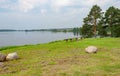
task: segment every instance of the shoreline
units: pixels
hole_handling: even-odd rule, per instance
[[[44,45],[53,43],[60,42],[64,41],[67,42],[66,39],[61,39],[63,40],[50,41],[52,42],[44,43],[32,44],[19,45],[15,45],[11,46],[13,45],[9,46],[6,46],[0,47],[0,51],[13,48],[22,47],[27,46],[31,46]],[[107,38],[85,38],[88,39],[109,39]],[[120,39],[120,38],[108,38],[111,39]],[[69,39],[76,39],[74,38],[67,38]],[[74,41],[75,41],[76,40],[74,40]],[[70,42],[71,42],[71,41],[70,40]]]
[[[18,45],[20,44],[16,45],[12,45],[4,46],[0,46],[0,50],[2,48],[10,47],[14,47],[25,46],[37,45],[44,44],[55,43],[53,42],[63,41],[67,39],[60,39],[62,40],[57,40],[44,43],[40,43],[32,44],[25,44],[21,45],[23,44]],[[80,37],[75,37],[71,38],[66,38],[69,39],[73,39],[78,38]]]

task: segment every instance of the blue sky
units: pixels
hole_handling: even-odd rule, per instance
[[[120,8],[120,0],[0,0],[0,29],[38,29],[55,28],[64,28],[79,27],[83,24],[82,22],[84,17],[86,17],[90,10],[92,6],[96,4],[100,6],[104,12],[108,7],[113,6]]]

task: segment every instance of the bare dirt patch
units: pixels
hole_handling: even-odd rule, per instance
[[[50,60],[56,63],[52,65],[49,64],[50,61],[45,61],[40,64],[43,65],[44,65],[42,69],[42,76],[59,76],[60,73],[65,72],[70,73],[71,71],[71,67],[74,65],[87,65],[83,63],[85,62],[80,63],[82,62],[79,60],[84,59],[90,58],[87,56],[83,56],[85,55],[81,56],[83,55],[79,56],[67,57],[66,58],[56,59],[52,60],[54,59]]]

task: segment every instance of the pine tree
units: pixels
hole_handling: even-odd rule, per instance
[[[112,6],[113,7],[109,7],[105,14],[105,19],[104,19],[106,27],[107,25],[108,27],[108,31],[110,34],[110,36],[114,37],[118,37],[119,36],[120,38],[119,33],[120,35],[119,27],[120,29],[120,9],[116,8]]]
[[[90,36],[90,37],[94,35],[96,37],[96,33],[97,33],[97,26],[99,22],[102,17],[102,12],[101,11],[103,10],[98,5],[94,5],[89,13],[89,15],[86,18],[84,18],[84,24],[83,24],[83,27],[81,28],[82,31],[82,36],[83,34],[86,34],[86,36]],[[88,29],[86,31],[83,31],[83,29]],[[87,32],[86,31],[89,31],[90,33]],[[86,32],[86,33],[83,33],[83,32]],[[83,29],[82,28],[83,28]],[[92,33],[91,33],[92,32]],[[91,34],[91,35],[90,35]]]

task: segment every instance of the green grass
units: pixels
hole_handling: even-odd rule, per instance
[[[4,62],[4,67],[0,67],[0,76],[119,76],[120,74],[120,38],[95,38],[97,39],[91,38],[87,38],[89,39],[84,39],[82,40],[69,42],[63,41],[52,42],[47,44],[30,45],[22,46],[17,46],[0,48],[0,53],[7,54],[13,52],[17,52],[20,58],[18,60],[8,61]],[[94,54],[89,54],[85,53],[85,48],[90,45],[93,45],[98,47],[98,53]]]

